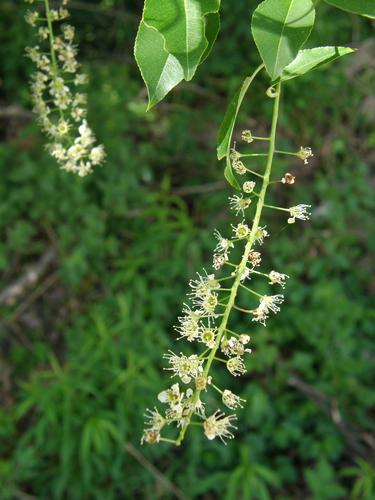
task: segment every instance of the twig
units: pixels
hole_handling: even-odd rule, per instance
[[[31,495],[21,491],[22,490],[16,490],[14,493],[16,499],[23,500],[37,500],[37,497]]]
[[[365,433],[359,429],[355,429],[352,425],[345,422],[338,407],[337,401],[331,399],[325,394],[314,387],[307,384],[294,375],[288,381],[289,385],[296,388],[319,407],[324,413],[330,417],[333,422],[341,432],[348,444],[350,449],[373,465],[375,465],[375,459],[374,454],[369,451],[362,443],[364,442],[371,448],[373,448],[374,439],[369,433]]]
[[[56,272],[46,278],[44,282],[41,283],[39,287],[38,287],[20,304],[8,318],[6,318],[6,322],[9,323],[14,322],[30,305],[47,291],[47,289],[51,287],[56,281],[58,276],[58,272]]]
[[[132,457],[136,460],[146,469],[152,474],[159,483],[163,485],[165,489],[166,489],[174,494],[176,498],[183,500],[185,497],[182,491],[179,489],[164,475],[150,462],[145,458],[143,454],[138,451],[131,443],[125,443],[125,448]]]
[[[40,258],[37,262],[27,267],[25,273],[16,280],[16,281],[0,292],[0,304],[11,305],[28,289],[38,282],[46,270],[56,257],[56,252],[53,248],[49,248]]]
[[[11,118],[22,119],[32,119],[33,115],[33,113],[29,110],[21,107],[17,105],[11,105],[4,107],[0,108],[0,118],[8,118],[13,119]]]

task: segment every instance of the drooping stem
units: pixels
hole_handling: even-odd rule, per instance
[[[216,356],[216,353],[220,346],[221,340],[226,331],[230,314],[234,307],[236,298],[241,281],[242,276],[247,264],[249,255],[256,239],[256,235],[259,227],[267,189],[270,182],[270,178],[275,150],[276,132],[279,112],[279,108],[281,89],[281,83],[278,83],[276,87],[269,145],[267,156],[267,160],[261,189],[258,200],[252,228],[241,259],[240,263],[237,267],[236,275],[227,304],[220,323],[215,344],[208,356],[204,371],[203,376],[208,377],[211,366]],[[175,444],[179,446],[183,440],[190,423],[190,420],[194,412],[194,406],[197,402],[199,398],[201,390],[197,389],[194,394],[192,400],[192,409],[187,418],[187,422],[182,428]]]
[[[58,65],[56,56],[55,47],[54,33],[49,2],[49,0],[44,0],[46,17],[49,35],[50,54],[52,66],[52,73],[55,79],[57,79],[59,75]],[[58,111],[61,119],[64,119],[64,113],[60,106],[58,107]]]
[[[46,16],[47,23],[48,27],[49,37],[50,49],[50,53],[52,64],[53,70],[56,76],[57,76],[57,63],[55,51],[54,46],[54,35],[52,23],[51,18],[50,8],[49,4],[49,0],[44,0]]]

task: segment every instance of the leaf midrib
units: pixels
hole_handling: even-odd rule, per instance
[[[284,30],[286,25],[286,20],[287,20],[290,13],[290,10],[293,4],[294,4],[294,0],[292,0],[289,5],[283,26],[281,32],[280,36],[276,53],[276,55],[275,62],[272,73],[274,79],[276,77],[279,75],[275,75],[275,69],[278,63],[278,61],[280,50],[281,44],[283,37]]]

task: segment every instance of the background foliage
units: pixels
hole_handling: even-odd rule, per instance
[[[215,160],[215,137],[228,100],[246,74],[259,63],[249,35],[249,15],[258,2],[224,2],[221,33],[213,52],[193,82],[181,84],[166,101],[146,114],[147,97],[131,53],[141,9],[141,1],[109,0],[72,3],[73,20],[80,38],[81,56],[91,77],[89,120],[108,153],[106,165],[88,178],[80,179],[59,171],[43,148],[44,141],[31,115],[27,83],[31,69],[22,52],[32,36],[24,23],[22,8],[7,0],[0,4],[0,105],[0,295],[48,252],[53,257],[34,283],[9,304],[1,296],[0,354],[0,499],[109,499],[133,498],[316,499],[375,498],[373,306],[374,283],[371,271],[371,255],[375,246],[373,219],[374,201],[370,166],[374,161],[374,59],[373,22],[334,10],[319,4],[317,25],[311,39],[311,47],[323,43],[357,46],[360,51],[324,70],[286,84],[280,128],[282,148],[312,145],[316,155],[309,168],[279,160],[277,169],[297,174],[297,185],[289,190],[275,188],[274,199],[289,205],[302,201],[315,206],[311,224],[285,228],[284,219],[266,221],[273,236],[264,248],[269,265],[290,275],[285,307],[266,329],[251,327],[254,351],[248,363],[249,374],[231,387],[249,401],[240,415],[238,438],[226,446],[208,441],[194,428],[180,450],[164,445],[140,448],[142,413],[168,381],[162,370],[161,354],[175,341],[171,328],[184,297],[187,280],[211,259],[213,229],[228,225],[227,197],[230,191],[221,178],[223,166]],[[243,126],[263,134],[269,123],[269,102],[251,95],[263,95],[264,83],[257,81],[241,118]]]

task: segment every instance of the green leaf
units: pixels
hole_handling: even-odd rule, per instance
[[[260,65],[251,76],[245,78],[241,86],[232,99],[227,109],[222,123],[220,127],[218,138],[217,156],[219,160],[229,154],[232,138],[234,128],[238,113],[245,95],[250,85],[258,73],[264,66]]]
[[[329,4],[333,6],[351,13],[358,14],[366,17],[375,18],[375,0],[324,0]]]
[[[224,175],[229,184],[237,190],[241,190],[239,184],[234,175],[233,172],[231,165],[231,161],[229,157],[229,155],[226,160],[226,166],[224,170]]]
[[[146,25],[143,21],[141,21],[136,38],[134,51],[136,60],[142,76],[147,88],[149,101],[147,110],[162,100],[169,91],[183,79],[183,70],[178,60],[164,49],[164,40],[162,35],[155,29]]]
[[[340,57],[355,51],[355,49],[344,47],[319,47],[317,48],[300,50],[297,55],[297,56],[283,71],[280,77],[282,81],[288,80],[300,76]]]
[[[312,29],[315,18],[315,11],[314,6],[311,0],[265,0],[258,6],[253,15],[252,20],[251,27],[254,40],[268,72],[271,77],[271,80],[275,80],[281,74],[283,70],[296,56],[301,47],[307,39]]]
[[[205,35],[206,21],[205,16],[211,13],[217,13],[220,6],[220,0],[146,0],[143,17],[143,20],[145,24],[154,28],[164,37],[165,43],[165,50],[176,57],[183,69],[184,77],[187,81],[192,79],[200,62],[202,57],[205,53],[209,43]]]
[[[225,177],[231,186],[239,190],[239,185],[232,171],[230,157],[229,158],[233,132],[239,110],[245,95],[250,85],[260,70],[265,66],[263,64],[257,68],[251,76],[245,78],[241,86],[232,99],[228,107],[219,131],[218,139],[217,156],[219,160],[226,157],[226,165],[224,173]]]
[[[220,17],[219,13],[211,13],[206,16],[206,23],[205,34],[208,44],[202,56],[199,64],[202,64],[204,60],[208,57],[212,49],[215,42],[220,29]]]

